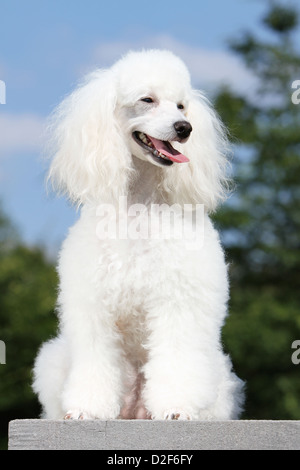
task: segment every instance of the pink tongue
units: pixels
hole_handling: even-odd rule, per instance
[[[147,137],[149,138],[156,149],[159,152],[171,160],[178,163],[189,162],[189,159],[185,156],[172,147],[172,145],[168,142],[159,140],[152,137],[148,135]]]

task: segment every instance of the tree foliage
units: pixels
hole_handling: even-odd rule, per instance
[[[42,341],[50,337],[55,332],[55,323],[54,306],[57,281],[54,267],[46,258],[42,250],[38,248],[27,247],[22,243],[7,217],[1,214],[0,219],[0,339],[6,343],[6,364],[0,365],[0,432],[4,443],[7,435],[7,424],[9,420],[17,418],[27,418],[38,417],[40,412],[38,403],[31,389],[33,360]]]
[[[298,23],[298,12],[277,3],[271,6],[263,21],[274,36],[269,42],[263,41],[249,32],[230,42],[232,50],[237,53],[257,78],[258,88],[256,93],[247,97],[239,95],[229,88],[220,90],[216,98],[216,105],[230,132],[235,151],[233,163],[236,194],[216,219],[224,231],[223,235],[231,265],[232,292],[231,299],[231,317],[224,331],[224,339],[235,360],[236,367],[247,382],[248,398],[245,417],[271,419],[300,419],[300,393],[299,368],[291,362],[291,343],[300,337],[300,319],[299,315],[300,299],[300,253],[299,249],[300,217],[300,107],[291,102],[292,81],[300,78],[300,53],[293,45],[293,33]]]

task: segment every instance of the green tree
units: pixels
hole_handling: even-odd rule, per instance
[[[235,151],[233,167],[236,191],[229,203],[217,217],[217,221],[224,230],[224,239],[231,264],[232,293],[231,298],[231,317],[224,331],[224,340],[233,356],[237,371],[247,382],[247,401],[245,417],[261,419],[300,419],[300,368],[291,362],[291,343],[300,337],[300,253],[299,249],[300,217],[300,105],[296,106],[291,100],[293,80],[300,79],[300,52],[295,48],[293,35],[298,25],[298,13],[295,9],[272,2],[262,24],[271,32],[269,41],[261,40],[249,31],[230,43],[231,49],[240,56],[256,77],[259,85],[255,96],[247,97],[239,95],[229,88],[221,89],[216,98],[216,106],[229,129]]]
[[[19,418],[37,418],[40,412],[38,402],[31,389],[32,375],[32,369],[34,358],[42,341],[49,338],[55,331],[55,323],[54,306],[57,281],[54,267],[46,258],[41,249],[36,247],[27,247],[21,242],[14,228],[7,218],[1,212],[0,217],[0,339],[6,343],[6,364],[0,365],[0,446],[5,449],[7,436],[7,427],[9,420]]]

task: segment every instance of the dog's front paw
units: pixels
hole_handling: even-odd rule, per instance
[[[65,414],[64,419],[65,420],[89,420],[94,419],[96,418],[91,415],[90,414],[78,409],[72,409],[74,410],[70,410]]]

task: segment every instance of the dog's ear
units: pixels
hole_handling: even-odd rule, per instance
[[[168,184],[176,188],[176,197],[180,199],[181,204],[204,204],[206,211],[211,212],[215,210],[219,202],[225,199],[228,191],[229,181],[227,176],[228,168],[228,157],[229,149],[226,130],[207,99],[199,91],[193,91],[186,115],[186,119],[191,123],[193,129],[188,141],[184,144],[178,146],[180,151],[189,158],[190,162],[175,165],[169,169],[171,180]]]
[[[111,70],[99,70],[87,77],[86,81],[61,103],[53,114],[49,127],[49,145],[47,153],[52,159],[48,177],[54,189],[61,193],[66,194],[72,202],[78,205],[91,201],[104,201],[109,202],[126,193],[127,181],[127,175],[130,170],[130,154],[125,143],[123,134],[115,117],[115,109],[117,101],[115,79]]]

